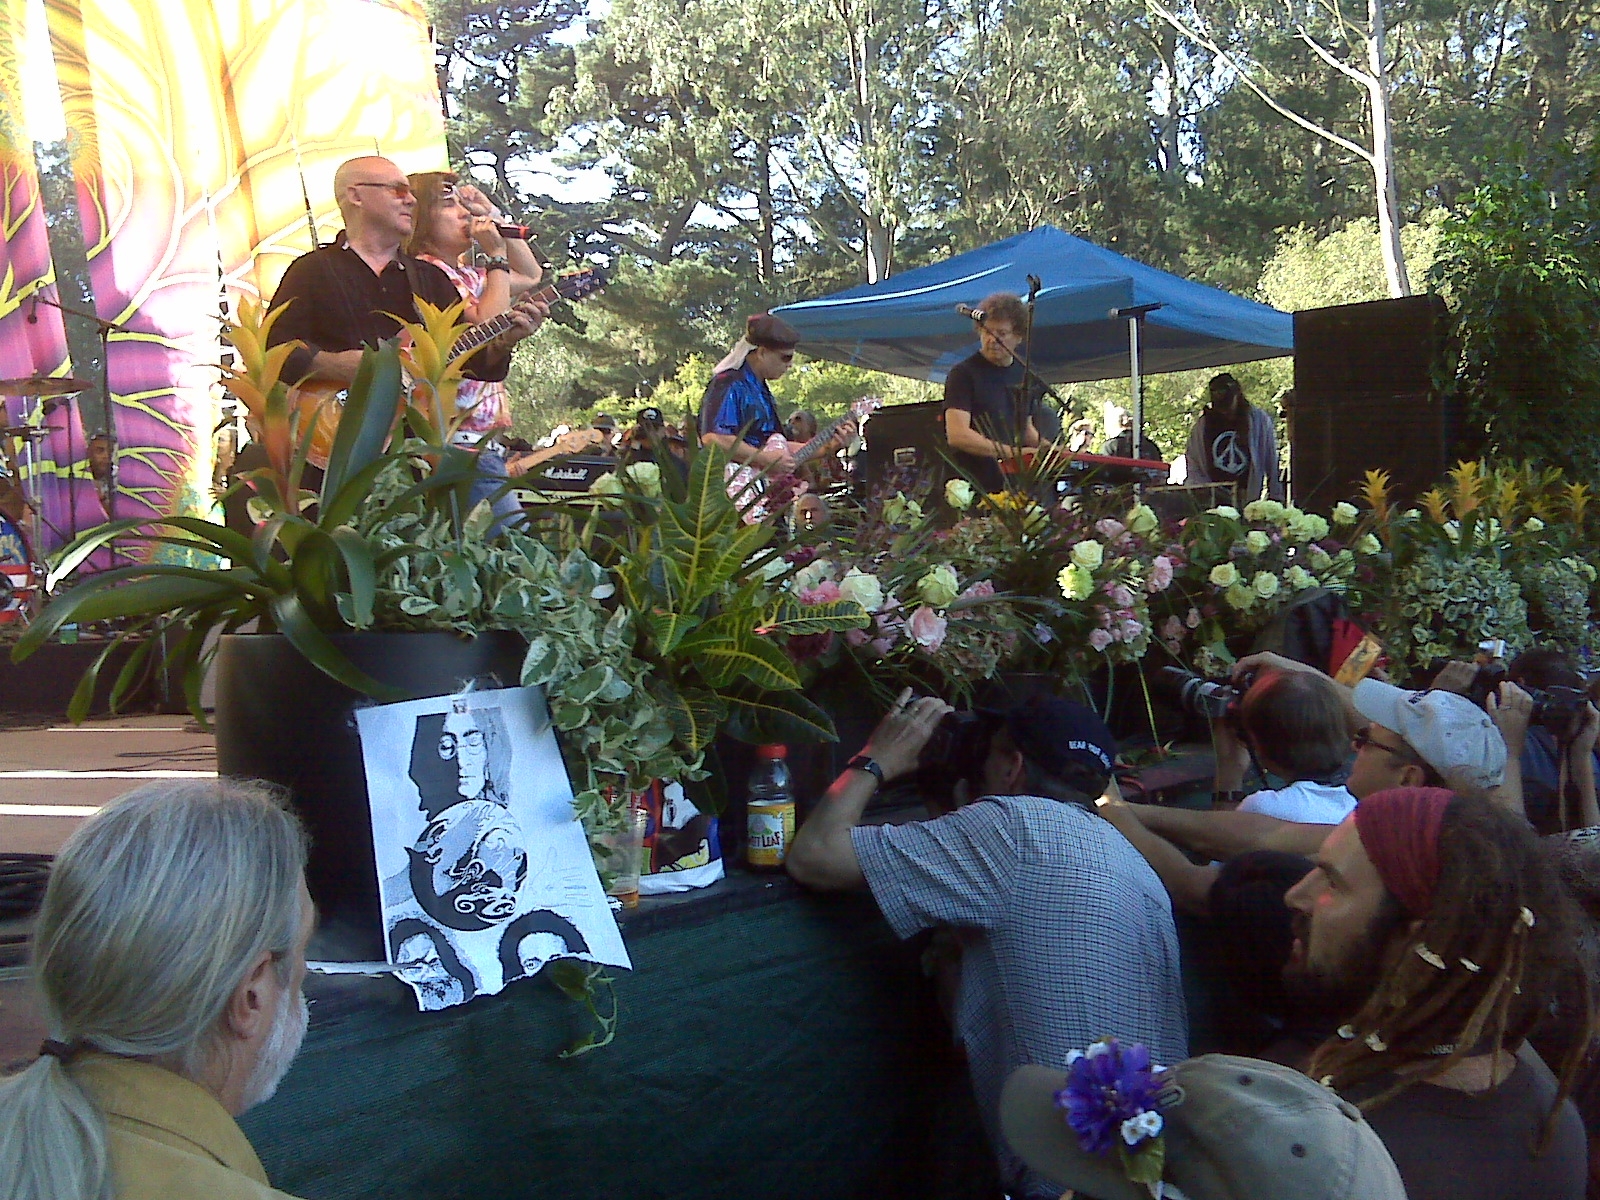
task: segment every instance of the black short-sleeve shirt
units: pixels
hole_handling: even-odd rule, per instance
[[[461,298],[453,282],[437,266],[402,254],[388,264],[382,273],[376,275],[341,235],[335,243],[301,256],[289,266],[272,301],[272,307],[289,306],[271,330],[269,346],[300,339],[307,347],[291,353],[283,371],[284,380],[295,383],[309,374],[315,352],[339,352],[375,346],[400,332],[399,315],[410,321],[419,318],[413,297],[420,297],[437,307],[449,307]],[[491,345],[472,357],[463,370],[468,378],[496,381],[505,379],[510,363],[509,352]]]
[[[1017,428],[1015,391],[1024,376],[1019,360],[1006,367],[997,367],[977,352],[951,368],[944,385],[944,412],[956,409],[969,413],[973,429],[984,436],[1008,445],[1021,445],[1026,427]],[[986,492],[997,492],[1003,489],[1003,477],[997,460],[952,449],[952,458],[976,479]],[[1031,402],[1024,409],[1025,414],[1032,409]]]

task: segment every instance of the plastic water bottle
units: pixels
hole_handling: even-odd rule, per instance
[[[795,832],[796,816],[789,768],[786,759],[787,751],[785,745],[762,745],[757,748],[758,762],[749,779],[747,806],[747,862],[752,869],[773,870],[781,868]]]

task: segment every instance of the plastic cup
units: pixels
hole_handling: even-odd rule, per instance
[[[643,841],[649,815],[643,807],[633,804],[627,812],[627,824],[622,830],[596,834],[590,839],[592,855],[606,894],[619,902],[622,908],[630,909],[638,907]]]

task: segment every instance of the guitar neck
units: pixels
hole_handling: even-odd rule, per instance
[[[794,455],[794,462],[799,465],[814,457],[839,429],[853,414],[848,412],[822,429]]]
[[[511,309],[464,331],[453,346],[452,355],[457,357],[511,329],[514,324]],[[561,298],[560,290],[554,285],[543,288],[536,293],[526,294],[519,299],[529,299],[548,303]]]

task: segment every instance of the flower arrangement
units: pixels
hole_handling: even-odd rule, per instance
[[[1229,645],[1267,626],[1281,611],[1317,588],[1343,592],[1357,575],[1360,560],[1381,552],[1382,544],[1367,534],[1358,534],[1359,510],[1347,503],[1336,507],[1331,520],[1269,499],[1247,504],[1242,512],[1230,506],[1218,506],[1185,522],[1170,556],[1182,564],[1175,587],[1161,606],[1166,612],[1157,627],[1163,646],[1176,657],[1191,655],[1195,669],[1212,676],[1224,672],[1235,656]]]
[[[877,689],[885,670],[897,681],[925,681],[944,694],[967,695],[978,682],[992,675],[1019,644],[1027,624],[1013,599],[997,586],[992,576],[1004,558],[1004,525],[984,510],[943,530],[916,500],[899,493],[867,505],[854,529],[835,529],[826,541],[790,553],[797,568],[785,584],[798,602],[815,605],[854,601],[872,617],[867,628],[790,642],[791,654],[820,668],[834,665],[846,655],[856,660]]]
[[[1107,1037],[1069,1055],[1066,1086],[1053,1097],[1084,1152],[1104,1157],[1115,1150],[1128,1180],[1145,1184],[1155,1198],[1160,1196],[1165,1163],[1164,1116],[1170,1082],[1166,1068],[1152,1063],[1148,1049],[1139,1042],[1123,1047],[1115,1037]]]

